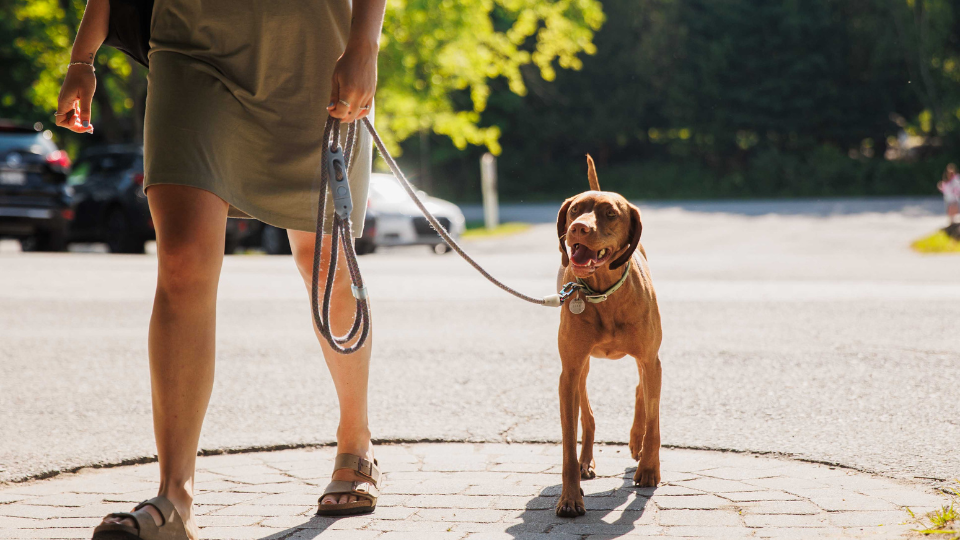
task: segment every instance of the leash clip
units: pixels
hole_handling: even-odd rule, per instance
[[[334,208],[337,215],[344,220],[348,219],[352,212],[353,206],[345,163],[343,150],[338,145],[335,149],[328,146],[325,147],[327,169],[330,191],[333,198]]]
[[[566,299],[573,295],[583,287],[575,282],[568,282],[562,287],[560,291],[559,296],[560,305],[562,305]]]

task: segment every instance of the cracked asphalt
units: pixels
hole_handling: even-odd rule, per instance
[[[960,353],[960,256],[922,256],[909,250],[909,242],[943,225],[938,201],[925,199],[836,202],[659,204],[643,206],[643,242],[649,257],[664,323],[662,425],[663,444],[780,453],[903,478],[951,479],[960,476]],[[153,456],[145,335],[155,286],[156,256],[124,256],[96,253],[22,254],[7,240],[0,247],[0,482],[81,466]],[[370,395],[372,431],[381,440],[558,441],[560,437],[556,383],[561,369],[556,347],[557,311],[521,303],[487,283],[456,255],[434,256],[421,247],[385,250],[359,260],[373,297],[374,359]],[[246,255],[226,258],[220,286],[217,380],[200,445],[205,449],[328,443],[333,439],[337,421],[336,397],[311,330],[308,298],[289,257]],[[469,242],[466,247],[495,275],[531,295],[551,294],[559,259],[554,225],[545,222],[515,236]],[[637,367],[628,360],[595,360],[588,383],[600,441],[627,442]],[[559,204],[504,208],[504,216],[549,222]]]

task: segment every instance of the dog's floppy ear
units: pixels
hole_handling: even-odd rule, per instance
[[[594,162],[591,156],[588,153],[586,156],[587,160],[588,172],[588,179],[591,190],[596,191],[600,191],[600,188]]]
[[[564,202],[559,211],[557,219],[557,231],[559,242],[559,248],[562,254],[562,266],[567,267],[569,263],[569,257],[566,248],[565,241],[565,237],[567,230],[567,214],[570,206],[574,198],[572,197]]]
[[[631,222],[629,231],[630,243],[629,248],[614,261],[610,264],[609,268],[614,269],[618,268],[629,261],[639,244],[642,230],[642,226],[640,212],[638,208],[632,204],[628,204],[631,216]]]

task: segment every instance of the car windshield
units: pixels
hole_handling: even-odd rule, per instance
[[[0,155],[5,154],[12,150],[26,150],[38,154],[44,154],[44,147],[41,133],[0,133]]]

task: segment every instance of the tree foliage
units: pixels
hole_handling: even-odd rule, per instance
[[[583,188],[583,153],[592,152],[600,167],[602,184],[633,196],[682,197],[886,194],[923,192],[932,186],[925,164],[922,172],[884,159],[888,145],[903,134],[929,136],[925,152],[935,154],[933,170],[960,145],[950,139],[960,133],[960,54],[960,18],[949,0],[602,0],[607,21],[594,40],[598,53],[585,59],[582,70],[561,72],[550,85],[528,78],[529,94],[519,97],[496,83],[481,123],[502,128],[501,187],[506,198],[551,198]],[[434,152],[443,175],[454,180],[449,195],[470,199],[478,194],[475,153],[467,160],[441,150]]]
[[[534,65],[546,81],[555,78],[556,66],[573,70],[581,67],[580,53],[593,54],[592,36],[604,20],[599,2],[590,0],[389,0],[385,19],[380,66],[377,124],[389,146],[398,151],[397,142],[425,129],[447,136],[459,149],[474,143],[499,153],[498,127],[477,125],[488,98],[490,79],[502,77],[510,82],[510,90],[522,94],[527,90],[519,69],[524,66]],[[0,54],[7,76],[0,88],[0,115],[32,121],[53,112],[84,4],[83,0],[0,0]],[[141,140],[145,71],[118,52],[105,46],[96,57],[98,79],[94,123],[107,140]]]

